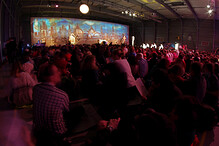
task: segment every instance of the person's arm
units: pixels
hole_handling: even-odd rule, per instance
[[[26,75],[27,81],[29,86],[33,86],[32,87],[36,85],[37,83],[32,77],[29,73],[25,73]]]
[[[116,119],[110,119],[110,121],[101,120],[98,124],[98,130],[96,135],[94,139],[93,138],[89,145],[95,146],[98,145],[107,145],[105,144],[109,143],[110,137],[112,132],[117,129],[118,125],[120,121],[120,118]]]

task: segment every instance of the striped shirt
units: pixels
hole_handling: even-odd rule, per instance
[[[63,112],[68,111],[69,111],[69,98],[67,94],[63,91],[48,83],[43,83],[36,85],[33,90],[33,120],[36,130],[47,130],[54,134],[64,134],[67,130],[66,126],[64,121]]]

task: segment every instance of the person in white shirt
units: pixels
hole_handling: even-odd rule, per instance
[[[6,96],[10,97],[8,99],[9,103],[11,103],[17,106],[21,106],[29,104],[33,103],[32,102],[32,90],[33,86],[35,86],[37,82],[33,79],[29,73],[25,72],[23,72],[22,67],[19,61],[17,63],[16,61],[13,65],[11,74],[12,76],[9,81],[6,91]]]

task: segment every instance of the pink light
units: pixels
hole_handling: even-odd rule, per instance
[[[56,4],[55,7],[58,8],[60,6]]]

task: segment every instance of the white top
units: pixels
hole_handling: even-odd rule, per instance
[[[34,65],[32,63],[28,62],[27,62],[22,65],[23,69],[24,72],[28,72],[30,75],[33,69],[34,69]]]
[[[29,73],[25,72],[21,72],[19,75],[19,77],[11,77],[11,80],[10,78],[8,86],[6,90],[7,96],[11,96],[9,95],[11,94],[13,89],[15,89],[26,86],[29,86],[34,87],[32,86],[36,85],[36,81],[31,77]]]
[[[133,77],[131,69],[129,64],[127,60],[125,59],[121,59],[119,60],[115,60],[116,65],[118,65],[120,69],[121,72],[126,73],[127,77],[127,83],[128,81],[127,85],[127,89],[128,88],[132,87],[136,85],[135,78]]]

